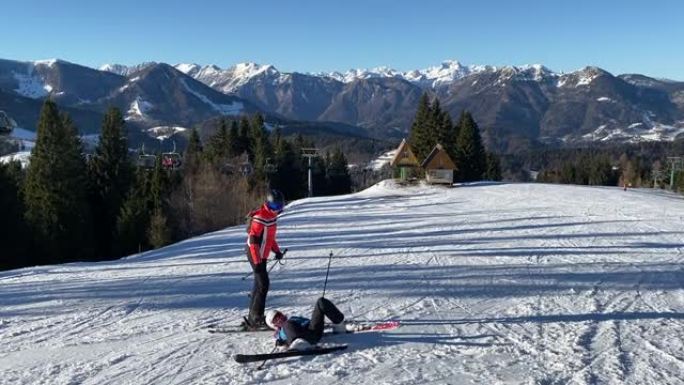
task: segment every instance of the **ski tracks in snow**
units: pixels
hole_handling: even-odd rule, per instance
[[[421,186],[401,188],[386,182],[361,193],[347,196],[307,199],[294,203],[283,219],[278,238],[284,247],[291,247],[284,265],[272,271],[268,305],[292,314],[309,315],[314,300],[320,296],[330,250],[334,254],[326,294],[353,320],[401,319],[402,327],[391,331],[325,337],[327,342],[351,344],[346,353],[269,363],[263,372],[231,361],[235,352],[266,352],[273,346],[269,333],[211,334],[204,329],[210,324],[235,324],[244,314],[251,280],[240,280],[249,270],[242,253],[243,227],[225,230],[122,261],[26,269],[0,276],[0,286],[10,295],[0,300],[0,373],[0,383],[110,384],[129,383],[172,384],[312,383],[341,384],[489,383],[568,384],[684,384],[684,344],[681,333],[684,328],[684,240],[679,216],[672,214],[684,210],[683,202],[654,195],[624,193],[621,189],[541,185],[471,185],[448,189]]]

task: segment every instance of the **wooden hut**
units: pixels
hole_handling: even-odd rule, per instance
[[[427,183],[434,184],[453,184],[453,175],[456,168],[455,164],[440,144],[437,144],[426,158],[421,164],[421,168],[425,169]]]
[[[400,172],[400,181],[407,181],[409,178],[409,172],[413,169],[420,167],[420,164],[417,159],[410,147],[410,145],[403,139],[397,150],[395,155],[391,161],[390,164],[392,167],[399,168]]]

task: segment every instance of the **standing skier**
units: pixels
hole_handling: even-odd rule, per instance
[[[286,346],[292,350],[305,350],[318,343],[323,336],[324,326],[324,317],[327,317],[333,324],[333,333],[344,333],[348,331],[344,320],[344,316],[336,306],[332,302],[322,297],[317,300],[312,314],[311,319],[295,316],[289,318],[284,314],[277,310],[269,310],[266,314],[266,322],[270,328],[275,330],[276,343],[281,346]]]
[[[277,215],[283,210],[284,202],[283,194],[277,190],[271,190],[267,195],[266,200],[260,208],[249,213],[250,222],[248,226],[246,253],[254,274],[254,283],[251,295],[249,314],[245,319],[244,325],[246,329],[257,329],[266,327],[264,312],[266,298],[270,283],[266,267],[269,254],[273,250],[276,261],[284,257],[276,241]]]

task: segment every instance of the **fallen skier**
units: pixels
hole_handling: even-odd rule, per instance
[[[325,325],[324,318],[327,317],[332,323],[332,327],[333,333],[345,333],[352,330],[347,330],[347,326],[344,320],[344,316],[341,312],[332,302],[325,298],[321,297],[317,301],[310,319],[304,317],[296,316],[288,317],[283,313],[277,310],[268,310],[265,315],[267,325],[275,331],[276,344],[285,347],[290,350],[306,350],[317,344],[321,339],[323,335]]]

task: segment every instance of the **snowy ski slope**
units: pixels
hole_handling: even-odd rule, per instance
[[[0,384],[245,384],[684,384],[684,198],[648,190],[532,184],[476,184],[449,189],[420,186],[402,189],[385,182],[355,195],[300,200],[290,204],[280,220],[279,244],[290,249],[283,265],[273,269],[267,305],[306,316],[321,293],[330,250],[334,255],[326,294],[352,319],[369,320],[401,319],[403,327],[388,332],[329,336],[326,341],[351,344],[345,353],[267,363],[265,371],[254,371],[255,365],[236,365],[231,354],[271,351],[271,334],[210,334],[205,328],[212,323],[236,324],[244,313],[251,281],[240,279],[250,270],[243,254],[244,226],[230,228],[122,260],[105,263],[79,263],[0,272]]]

